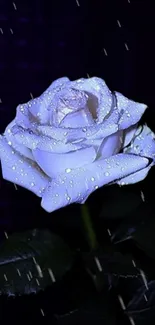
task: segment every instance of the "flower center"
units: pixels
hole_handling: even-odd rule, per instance
[[[88,95],[84,92],[73,88],[68,89],[62,90],[60,94],[59,95],[59,102],[60,104],[59,109],[67,107],[67,108],[71,110],[76,110],[74,111],[84,108],[86,104],[88,99]]]

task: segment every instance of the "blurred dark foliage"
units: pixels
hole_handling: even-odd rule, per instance
[[[6,323],[11,321],[17,324],[32,324],[39,322],[43,324],[55,324],[78,325],[82,324],[129,325],[155,324],[155,318],[155,205],[154,195],[155,173],[155,168],[152,168],[144,182],[123,188],[113,185],[98,190],[88,198],[87,205],[91,215],[99,246],[95,252],[90,251],[85,235],[81,215],[81,206],[77,204],[72,205],[49,214],[40,208],[40,199],[25,189],[17,187],[1,178],[0,183],[0,241],[4,246],[6,239],[5,231],[10,236],[15,233],[25,231],[36,228],[41,230],[47,228],[51,233],[59,235],[75,254],[75,261],[68,271],[62,278],[35,295],[16,297],[0,296],[0,321]],[[147,104],[149,108],[144,115],[141,122],[145,122],[155,131],[154,83],[155,63],[155,50],[153,45],[155,21],[154,16],[153,2],[144,0],[108,0],[102,1],[72,0],[62,1],[24,0],[12,2],[8,0],[0,0],[0,78],[1,83],[0,92],[0,134],[4,131],[7,124],[14,118],[16,105],[29,101],[31,96],[39,96],[49,85],[55,79],[65,75],[72,79],[94,75],[105,79],[110,89],[119,91],[128,97]],[[123,309],[122,298],[126,309]],[[3,257],[0,248],[1,260]]]

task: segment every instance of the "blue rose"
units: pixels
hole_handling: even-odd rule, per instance
[[[102,79],[96,77],[71,81],[65,77],[54,81],[46,91],[39,97],[17,107],[15,119],[8,125],[4,133],[0,138],[0,155],[3,177],[7,180],[29,189],[42,199],[41,205],[46,211],[50,212],[74,202],[84,203],[89,195],[98,188],[112,182],[122,185],[135,183],[145,178],[149,170],[154,163],[155,147],[154,135],[147,126],[137,127],[137,123],[148,106],[141,104],[128,99],[118,92],[112,93]]]

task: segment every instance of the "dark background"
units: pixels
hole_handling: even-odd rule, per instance
[[[32,97],[39,96],[50,84],[53,80],[66,75],[72,80],[82,77],[95,76],[103,78],[111,90],[117,90],[133,100],[145,103],[149,107],[142,120],[147,123],[155,132],[154,76],[155,72],[155,49],[154,45],[155,15],[153,1],[145,0],[88,0],[19,0],[14,2],[7,0],[0,0],[0,133],[2,133],[9,122],[14,118],[16,106],[20,103],[26,102]],[[1,175],[0,186],[0,240],[4,239],[4,231],[11,233],[18,230],[23,230],[35,227],[48,227],[68,240],[69,244],[77,247],[79,244],[79,225],[78,216],[80,208],[77,204],[49,214],[40,208],[40,200],[31,193],[21,188],[15,189],[13,184],[3,180]],[[8,314],[21,324],[39,320],[43,323],[50,322],[50,309],[49,300],[56,305],[61,305],[60,309],[65,310],[66,302],[66,295],[69,290],[67,286],[61,294],[43,295],[35,300],[32,308],[32,301],[26,302],[26,307],[21,307],[22,303],[18,301],[9,303],[5,301],[1,306],[3,310],[0,315],[5,320]],[[153,200],[153,196],[150,186],[155,178],[155,174],[152,170],[143,185],[145,189],[145,195],[150,205]],[[44,305],[47,310],[48,318],[40,316],[40,304]],[[94,198],[92,200],[92,209],[96,210]],[[136,185],[132,191],[139,189],[141,185]],[[81,239],[80,245],[85,245]]]

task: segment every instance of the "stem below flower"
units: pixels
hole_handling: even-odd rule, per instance
[[[81,207],[82,214],[81,212],[81,214],[85,230],[86,230],[86,235],[89,246],[92,250],[93,250],[97,249],[98,245],[98,244],[95,232],[94,231],[92,221],[89,213],[88,208],[86,204],[82,204]]]

